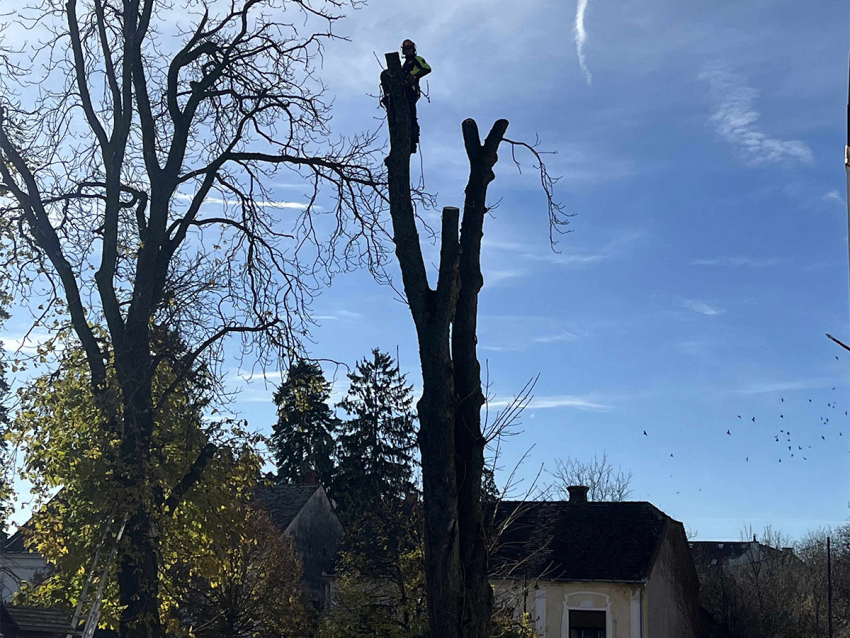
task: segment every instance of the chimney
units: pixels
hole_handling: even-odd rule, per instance
[[[590,488],[586,486],[568,486],[569,498],[569,503],[574,504],[583,504],[588,502],[587,494]]]
[[[317,483],[316,472],[312,468],[305,464],[302,467],[302,485],[316,485]]]

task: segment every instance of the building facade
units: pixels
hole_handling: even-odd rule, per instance
[[[647,502],[593,503],[587,501],[585,488],[572,488],[569,502],[501,502],[496,509],[494,523],[498,538],[492,558],[495,603],[529,615],[541,638],[696,638],[699,634],[699,584],[683,526]]]

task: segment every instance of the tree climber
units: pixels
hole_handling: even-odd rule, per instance
[[[404,39],[401,49],[405,59],[402,68],[405,74],[405,96],[408,103],[411,125],[411,153],[416,153],[420,133],[416,109],[416,104],[421,94],[419,80],[431,72],[431,68],[422,56],[416,55],[416,45],[411,39]],[[381,103],[386,107],[389,103],[389,94],[387,90]],[[383,86],[387,84],[382,81]]]

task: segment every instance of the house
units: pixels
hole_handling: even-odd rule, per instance
[[[588,502],[586,486],[569,487],[570,501],[536,502],[515,501],[498,503],[495,510],[494,527],[498,536],[491,558],[491,577],[496,603],[530,615],[541,638],[696,638],[699,634],[699,584],[683,525],[647,502]]]
[[[343,538],[343,528],[323,487],[310,478],[303,485],[279,484],[262,489],[257,497],[269,513],[273,521],[285,534],[293,539],[296,552],[303,564],[302,584],[307,595],[308,605],[315,610],[322,610],[330,595],[330,588],[335,556]]]
[[[70,619],[56,609],[10,605],[0,602],[0,637],[5,638],[64,638],[69,635],[80,635],[73,629]]]
[[[12,536],[7,537],[4,533],[0,532],[0,574],[0,600],[8,602],[20,588],[22,583],[35,581],[46,573],[48,569],[46,561],[39,553],[29,550],[25,545],[22,530],[18,529]]]
[[[732,542],[722,541],[691,541],[689,544],[698,573],[716,567],[727,567],[732,568],[779,559],[789,559],[794,556],[792,548],[775,548],[758,542],[755,535],[752,541],[738,541]]]
[[[303,485],[280,484],[260,489],[259,500],[269,513],[273,521],[285,534],[293,539],[296,551],[303,564],[304,572],[302,579],[309,606],[317,610],[322,609],[328,596],[330,579],[333,572],[334,557],[342,541],[343,528],[324,489],[317,483],[309,472]],[[38,552],[27,550],[21,528],[9,538],[1,537],[0,542],[6,542],[0,555],[0,588],[3,600],[8,602],[24,582],[34,582],[48,570],[48,564]]]

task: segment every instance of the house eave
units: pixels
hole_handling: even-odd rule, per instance
[[[603,583],[626,584],[632,585],[637,584],[646,585],[649,579],[600,579],[578,578],[557,578],[537,577],[490,575],[489,580],[516,580],[539,581],[545,581],[563,583],[568,583],[572,582],[581,583]]]

